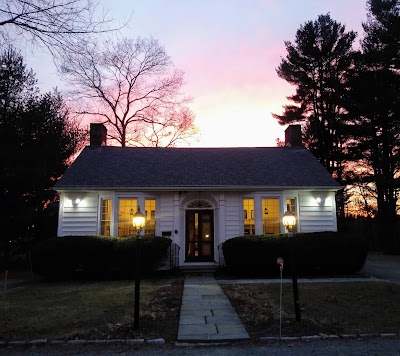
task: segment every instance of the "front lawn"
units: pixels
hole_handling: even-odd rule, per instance
[[[164,338],[167,342],[176,340],[183,285],[183,278],[161,278],[156,280],[148,279],[142,281],[141,285],[140,306],[140,327],[138,331],[133,331],[134,285],[134,281],[68,282],[38,282],[10,291],[0,296],[0,340],[18,340],[43,338],[52,339],[76,339],[157,338]]]
[[[282,315],[282,336],[298,336],[326,334],[358,334],[371,333],[400,332],[400,285],[383,282],[349,282],[345,283],[299,283],[299,297],[302,321],[300,323],[295,320],[292,288],[291,284],[283,284]],[[252,337],[273,336],[279,336],[279,307],[280,285],[276,284],[230,285],[222,285],[223,290],[230,300],[249,333]]]

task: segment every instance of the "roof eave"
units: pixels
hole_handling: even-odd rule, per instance
[[[196,191],[200,190],[219,191],[243,191],[247,190],[251,191],[258,190],[318,190],[337,191],[343,188],[341,185],[323,186],[254,186],[244,185],[233,186],[229,185],[227,186],[148,186],[144,187],[140,186],[123,186],[125,187],[117,186],[69,186],[55,187],[54,189],[59,192],[66,191],[142,191]]]

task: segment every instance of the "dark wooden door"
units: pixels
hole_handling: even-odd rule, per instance
[[[186,210],[186,261],[197,262],[203,262],[214,261],[214,233],[213,214],[213,210]]]

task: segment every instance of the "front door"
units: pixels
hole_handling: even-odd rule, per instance
[[[205,262],[214,261],[214,233],[213,214],[213,210],[186,210],[186,261],[193,262]]]

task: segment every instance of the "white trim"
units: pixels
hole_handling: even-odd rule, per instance
[[[243,186],[237,186],[229,185],[227,186],[167,186],[163,187],[159,186],[135,187],[136,186],[128,187],[111,187],[103,186],[95,187],[79,186],[63,187],[59,189],[55,186],[55,190],[59,192],[66,191],[70,191],[83,190],[88,192],[108,191],[120,192],[133,191],[137,192],[156,191],[188,191],[192,192],[199,191],[250,191],[266,190],[271,191],[280,190],[278,191],[289,190],[314,191],[318,190],[321,191],[331,191],[335,192],[344,188],[343,186],[253,186],[249,185]]]
[[[60,193],[59,209],[58,214],[58,221],[57,232],[57,236],[62,236],[63,229],[63,225],[64,219],[63,220],[64,212],[64,200],[65,202],[64,194],[66,193]]]

